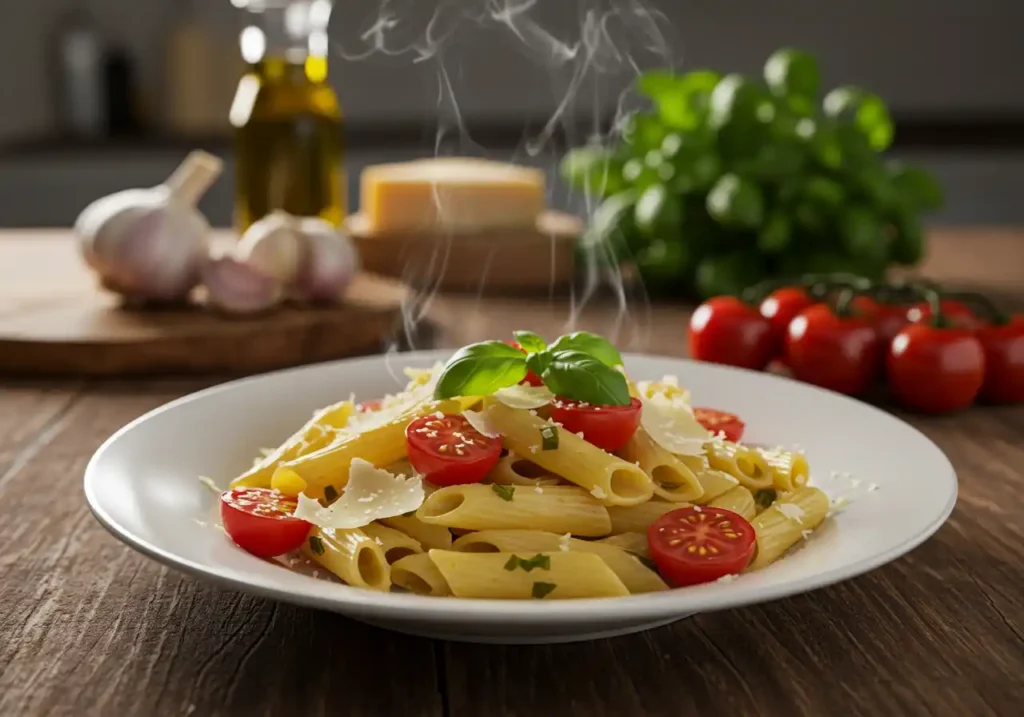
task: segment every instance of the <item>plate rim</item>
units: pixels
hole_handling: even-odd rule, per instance
[[[273,377],[295,373],[314,372],[358,364],[386,363],[389,358],[398,357],[404,362],[438,360],[453,349],[434,349],[319,362],[251,375],[203,388],[159,405],[119,428],[100,445],[89,459],[84,472],[83,487],[90,512],[111,535],[130,548],[163,565],[212,584],[292,604],[395,620],[436,620],[458,625],[486,622],[558,622],[570,626],[618,616],[643,621],[671,615],[713,611],[768,602],[813,591],[860,576],[913,551],[936,533],[952,514],[959,496],[958,476],[946,453],[923,432],[896,415],[851,397],[782,376],[677,357],[642,353],[624,353],[624,361],[639,360],[669,361],[683,367],[698,365],[703,369],[758,375],[761,379],[791,382],[865,408],[902,424],[922,437],[942,458],[950,493],[943,507],[917,534],[891,547],[841,566],[761,588],[755,595],[732,588],[731,584],[711,583],[685,588],[685,596],[674,590],[612,598],[587,598],[538,602],[521,600],[465,598],[454,601],[435,597],[374,591],[304,576],[297,576],[310,582],[310,589],[301,591],[275,585],[273,580],[253,573],[234,575],[183,557],[155,545],[118,523],[102,506],[95,487],[104,455],[127,433],[153,417],[187,403]]]

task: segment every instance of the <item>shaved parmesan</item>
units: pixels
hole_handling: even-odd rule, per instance
[[[219,496],[223,492],[216,484],[213,479],[206,476],[199,476],[198,478],[199,482],[203,484],[207,488]]]
[[[471,426],[477,431],[486,437],[491,438],[498,438],[501,434],[493,426],[485,414],[468,409],[463,411],[463,415]]]
[[[515,385],[507,388],[500,389],[494,393],[494,397],[499,401],[512,408],[526,410],[533,410],[546,405],[552,401],[555,396],[546,386]]]
[[[695,419],[688,406],[680,401],[671,399],[662,394],[656,394],[652,397],[641,397],[642,406],[641,425],[654,442],[669,452],[680,455],[698,456],[703,455],[703,445],[712,438],[709,432]]]
[[[359,458],[354,458],[351,464],[348,482],[341,497],[328,507],[324,507],[317,501],[303,494],[298,497],[298,506],[292,515],[324,529],[350,529],[363,527],[376,520],[398,516],[417,510],[426,498],[422,479],[416,475],[408,479],[403,475],[396,476],[386,470],[376,468],[368,462]]]
[[[430,374],[422,383],[413,383],[406,391],[385,397],[379,410],[353,414],[346,425],[338,432],[340,436],[358,435],[387,425],[397,420],[416,407],[432,400],[437,381],[443,368],[442,364],[438,363],[424,374]]]
[[[559,538],[559,550],[564,552],[570,550],[571,533],[566,533]]]
[[[803,509],[799,506],[791,503],[777,503],[774,507],[787,518],[796,522],[802,524],[805,513]]]

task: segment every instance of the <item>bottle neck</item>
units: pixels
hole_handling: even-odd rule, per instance
[[[292,64],[305,64],[309,59],[326,61],[328,50],[327,26],[332,4],[330,0],[265,0],[252,3],[246,15],[247,26],[241,33],[241,48],[244,59],[252,65],[269,58],[284,60]]]

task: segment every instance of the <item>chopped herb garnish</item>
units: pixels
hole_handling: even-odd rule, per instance
[[[519,565],[524,571],[529,572],[536,568],[547,570],[551,570],[550,561],[550,556],[542,554],[538,554],[527,560],[519,558]]]
[[[557,585],[553,583],[541,582],[534,582],[532,590],[532,597],[538,599],[542,599],[556,589]]]
[[[541,428],[540,431],[542,442],[542,450],[554,450],[558,448],[559,444],[558,428],[552,425]]]
[[[308,541],[310,547],[313,553],[317,555],[324,555],[325,549],[322,539],[318,536],[312,535],[314,536],[309,536]]]
[[[777,492],[773,489],[763,489],[755,492],[754,497],[755,504],[761,509],[766,509],[772,505],[777,499]]]
[[[337,491],[333,485],[327,485],[324,490],[324,495],[327,501],[335,501],[339,496]]]
[[[505,501],[512,502],[515,490],[515,486],[511,486],[496,484],[491,484],[492,491]]]
[[[516,555],[512,555],[509,559],[504,566],[504,569],[508,571],[514,571],[518,567],[520,563],[520,559]]]

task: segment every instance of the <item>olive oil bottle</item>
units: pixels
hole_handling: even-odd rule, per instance
[[[276,209],[298,216],[318,216],[339,226],[347,213],[347,184],[344,164],[343,119],[337,96],[328,79],[328,41],[326,32],[332,0],[248,0],[247,25],[240,35],[240,48],[249,68],[239,83],[229,116],[236,134],[235,203],[235,224],[239,233]]]

